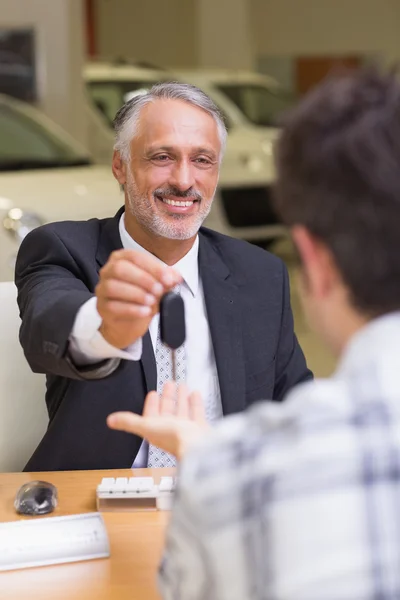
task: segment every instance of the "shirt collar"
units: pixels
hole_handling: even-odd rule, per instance
[[[195,242],[187,254],[173,266],[181,275],[193,296],[196,296],[199,286],[198,249],[199,251],[199,238],[196,236]],[[132,249],[152,254],[138,244],[128,233],[125,227],[124,213],[120,216],[119,227],[119,231],[123,248]]]
[[[360,365],[378,361],[383,362],[387,361],[389,357],[398,355],[398,341],[400,337],[400,312],[395,311],[376,318],[369,322],[363,327],[351,338],[346,347],[339,362],[335,375],[340,378],[347,375]]]

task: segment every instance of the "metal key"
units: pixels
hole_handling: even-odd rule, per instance
[[[180,295],[173,292],[169,292],[161,298],[160,305],[160,336],[162,343],[171,349],[172,359],[172,378],[176,382],[176,358],[175,353],[178,348],[184,344],[186,336],[185,321],[184,302]]]

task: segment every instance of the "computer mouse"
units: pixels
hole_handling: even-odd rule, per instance
[[[53,511],[57,505],[57,497],[58,499],[57,489],[53,484],[43,481],[33,481],[25,484],[20,487],[16,495],[14,506],[16,510],[19,514],[30,515],[41,515],[49,513]]]

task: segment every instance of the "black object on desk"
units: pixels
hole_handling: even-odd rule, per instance
[[[57,493],[57,489],[53,484],[43,481],[33,481],[22,485],[17,492],[14,504],[15,509],[19,514],[30,515],[40,515],[47,514],[53,511],[57,505],[58,494]]]

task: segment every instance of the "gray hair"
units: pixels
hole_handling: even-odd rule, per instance
[[[221,144],[221,149],[220,160],[222,158],[226,143],[227,131],[222,114],[212,99],[200,89],[193,85],[179,82],[164,82],[153,85],[145,94],[138,94],[132,98],[120,108],[115,117],[113,123],[115,134],[115,142],[114,149],[118,151],[124,161],[130,160],[130,143],[136,134],[140,117],[141,110],[148,104],[160,99],[175,100],[180,100],[197,107],[201,109],[210,115],[216,123]]]

